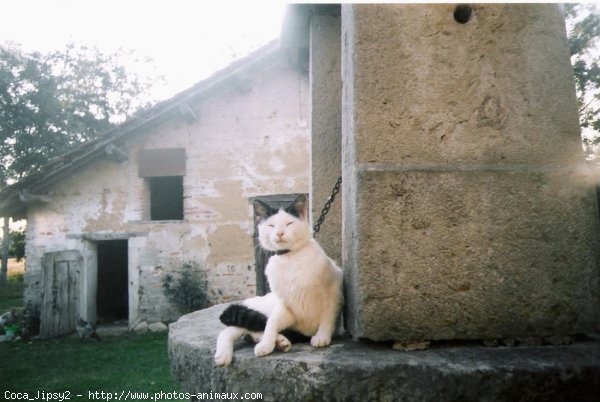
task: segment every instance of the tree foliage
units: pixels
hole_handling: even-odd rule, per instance
[[[21,261],[25,256],[25,232],[21,231],[11,230],[9,233],[9,243],[8,258],[14,258],[18,261]],[[0,258],[4,258],[4,257],[0,250]],[[2,239],[0,236],[0,242]]]
[[[594,146],[600,144],[600,12],[595,4],[564,4],[570,51],[579,105],[580,124],[585,133],[583,140],[589,153],[593,153]]]
[[[13,43],[0,44],[0,188],[14,180],[18,180],[45,164],[51,158],[71,150],[83,142],[93,139],[130,115],[138,108],[148,105],[143,100],[152,83],[152,79],[133,74],[124,67],[123,62],[133,54],[122,50],[111,54],[102,53],[97,49],[69,43],[65,50],[43,54],[38,52],[26,52]]]
[[[9,254],[10,257],[14,258],[18,261],[21,261],[25,256],[25,231],[10,231]]]

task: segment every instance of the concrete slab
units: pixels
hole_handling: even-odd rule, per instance
[[[169,353],[172,372],[187,393],[238,393],[238,399],[249,393],[261,393],[263,401],[463,401],[597,401],[600,394],[600,341],[579,342],[569,346],[503,347],[496,348],[473,345],[435,345],[427,351],[401,352],[392,350],[389,344],[362,343],[348,339],[335,340],[330,347],[316,350],[307,344],[295,344],[289,353],[277,353],[261,358],[254,357],[252,346],[241,341],[237,344],[234,361],[228,368],[217,368],[213,362],[216,336],[223,327],[217,318],[227,305],[220,305],[184,316],[169,327]]]

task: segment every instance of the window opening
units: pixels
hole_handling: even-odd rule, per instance
[[[147,178],[149,184],[150,194],[150,219],[158,221],[165,220],[184,220],[183,195],[183,176],[164,176],[162,177],[151,177]]]

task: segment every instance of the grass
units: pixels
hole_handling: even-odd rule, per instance
[[[128,333],[120,336],[104,336],[101,342],[91,341],[81,342],[76,336],[52,340],[27,342],[18,341],[0,343],[0,400],[5,396],[5,392],[28,393],[31,399],[38,397],[38,392],[63,393],[68,390],[71,400],[80,401],[95,400],[90,398],[88,392],[102,391],[120,395],[122,391],[150,393],[148,398],[140,398],[132,400],[149,400],[155,393],[182,392],[180,385],[175,381],[170,372],[167,351],[167,333],[158,333],[136,334]],[[22,276],[9,270],[9,287],[0,289],[0,313],[12,308],[22,308],[22,293],[23,289]]]
[[[74,337],[57,340],[29,342],[9,342],[0,344],[0,377],[2,381],[0,387],[1,396],[5,391],[24,392],[35,395],[38,390],[49,392],[62,392],[69,391],[74,400],[88,400],[88,392],[101,391],[121,394],[122,391],[147,392],[151,395],[158,392],[182,392],[180,387],[170,375],[165,332],[104,337],[101,342],[89,341],[82,343]],[[76,398],[79,393],[84,398]]]
[[[23,307],[23,283],[22,276],[14,276],[8,278],[8,282],[5,288],[0,285],[0,314],[1,314],[14,308],[18,310]]]
[[[8,274],[8,282],[6,287],[0,287],[0,314],[14,308],[19,309],[23,307],[23,281],[24,265],[22,260],[19,264],[13,259],[9,259]]]

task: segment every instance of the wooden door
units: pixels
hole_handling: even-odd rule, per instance
[[[43,300],[41,312],[40,338],[49,338],[67,334],[75,330],[76,319],[80,288],[79,281],[82,259],[79,251],[73,250],[45,253],[43,263]]]

